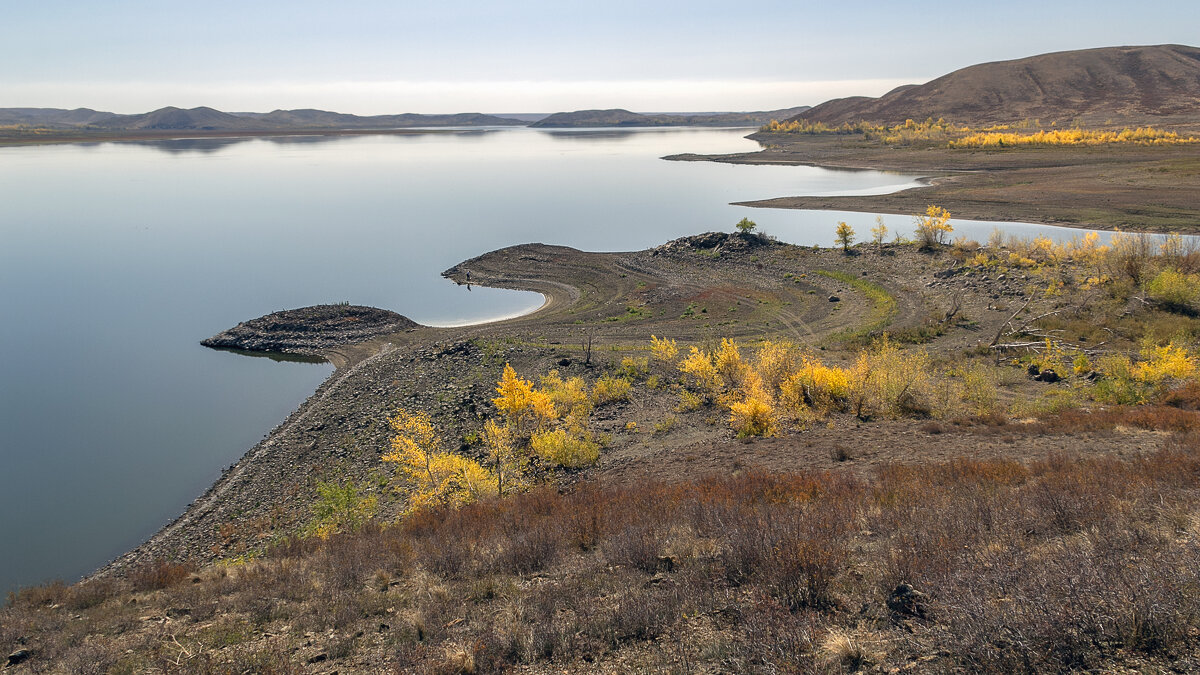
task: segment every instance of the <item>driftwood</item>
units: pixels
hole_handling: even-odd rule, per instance
[[[1014,322],[1020,314],[1026,310],[1032,302],[1032,296],[1001,325],[988,348],[997,352],[997,359],[1000,352],[1017,349],[1025,349],[1038,352],[1046,348],[1048,343],[1054,347],[1078,350],[1089,356],[1093,356],[1104,353],[1103,347],[1108,341],[1097,343],[1086,348],[1081,345],[1074,345],[1060,338],[1064,330],[1031,330],[1030,326],[1043,319],[1061,313],[1061,309],[1049,311],[1027,319],[1018,326],[1014,326]],[[1040,338],[1036,341],[1014,341],[1000,342],[1005,338],[1011,338],[1017,336],[1028,336]],[[1104,328],[1111,334],[1111,329]]]
[[[1005,333],[1005,329],[1009,327],[1014,319],[1027,308],[1032,301],[1032,297],[1030,297],[1017,311],[1013,313],[1005,323],[1001,325],[993,339],[989,344],[990,347],[995,347]]]

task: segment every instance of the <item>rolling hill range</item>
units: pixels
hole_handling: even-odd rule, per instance
[[[268,113],[227,113],[206,106],[187,109],[166,107],[142,114],[125,115],[82,108],[73,110],[42,108],[14,108],[0,109],[0,125],[19,125],[62,130],[213,131],[263,132],[296,130],[385,129],[432,126],[525,126],[526,121],[473,113],[433,115],[411,114],[363,116],[308,109],[294,110],[278,110]]]
[[[621,109],[563,112],[550,115],[526,115],[507,117],[477,113],[435,114],[403,114],[363,116],[313,109],[277,110],[267,113],[245,112],[225,112],[208,107],[182,108],[166,107],[146,113],[127,115],[82,108],[71,110],[47,108],[0,108],[0,126],[58,130],[68,132],[158,132],[181,131],[257,133],[309,131],[384,130],[423,127],[468,126],[527,126],[553,128],[687,126],[755,126],[801,113],[809,108],[805,106],[774,111],[722,113],[636,113]]]
[[[1178,45],[1114,47],[1052,53],[1008,61],[985,63],[957,70],[925,84],[902,86],[878,98],[854,97],[830,100],[792,118],[831,124],[864,121],[893,125],[909,119],[943,118],[954,123],[977,125],[1040,119],[1043,124],[1116,125],[1189,123],[1200,120],[1200,48]]]

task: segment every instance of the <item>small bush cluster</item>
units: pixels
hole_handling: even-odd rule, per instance
[[[1008,133],[1000,131],[974,133],[949,142],[948,148],[993,149],[1017,147],[1089,146],[1119,144],[1163,145],[1190,144],[1200,142],[1200,137],[1182,136],[1175,132],[1149,127],[1141,127],[1134,129],[1126,128],[1118,132],[1079,129],[1059,130],[1041,130],[1027,134]]]
[[[875,417],[988,415],[996,409],[995,377],[984,367],[956,365],[946,369],[934,366],[928,353],[920,348],[902,349],[885,336],[866,349],[860,351],[850,366],[827,365],[810,352],[788,341],[768,341],[761,344],[751,358],[744,358],[735,341],[725,338],[713,353],[693,346],[677,366],[682,376],[681,410],[692,410],[712,402],[729,410],[731,427],[740,436],[774,435],[787,425],[802,426],[835,412],[850,412],[861,418]]]
[[[486,421],[482,436],[487,455],[482,462],[457,452],[445,450],[428,414],[400,409],[388,421],[394,432],[390,450],[381,460],[393,466],[398,489],[405,495],[409,512],[437,506],[460,506],[487,497],[525,489],[531,462],[535,457],[553,467],[582,468],[598,461],[600,444],[589,427],[593,406],[629,399],[630,381],[605,375],[590,391],[580,377],[563,378],[554,369],[541,378],[539,386],[517,375],[511,365],[506,364],[492,401],[500,416]],[[330,516],[318,514],[317,526],[324,535],[337,528],[330,521]],[[364,508],[374,509],[373,502],[362,507],[334,509],[342,518]],[[324,502],[340,495],[330,486],[331,496],[321,495]]]

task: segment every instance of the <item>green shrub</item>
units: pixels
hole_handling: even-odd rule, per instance
[[[1167,310],[1187,314],[1195,314],[1200,306],[1200,275],[1184,274],[1173,269],[1165,269],[1147,284],[1147,293],[1150,298],[1161,305]]]

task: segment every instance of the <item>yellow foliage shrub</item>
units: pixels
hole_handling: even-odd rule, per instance
[[[552,370],[540,379],[541,390],[550,400],[554,408],[554,418],[565,419],[568,424],[581,423],[589,417],[592,411],[592,403],[585,383],[582,378],[574,377],[563,380],[557,370]]]
[[[1182,273],[1174,269],[1169,268],[1162,271],[1148,282],[1146,289],[1148,296],[1169,310],[1185,313],[1193,313],[1200,308],[1200,275]]]
[[[776,423],[774,409],[770,402],[760,398],[747,398],[742,401],[731,403],[730,408],[730,421],[733,428],[739,437],[756,436],[770,436],[776,433]]]
[[[870,413],[891,417],[897,417],[907,413],[926,411],[926,397],[931,367],[929,355],[922,349],[901,350],[885,336],[872,349],[861,352],[851,375],[853,405],[855,413],[860,416]]]
[[[726,338],[722,340],[721,345],[714,358],[714,365],[717,372],[728,386],[735,388],[742,387],[751,370],[750,366],[743,360],[739,349],[734,341]]]
[[[602,405],[613,402],[629,400],[632,385],[629,380],[608,376],[604,376],[597,381],[593,387],[592,400],[597,405]]]
[[[1040,131],[1030,134],[990,132],[972,134],[949,142],[949,148],[995,149],[999,148],[1029,146],[1088,146],[1112,144],[1165,145],[1182,144],[1200,143],[1200,138],[1191,136],[1181,136],[1177,133],[1149,127],[1142,127],[1135,129],[1125,129],[1119,132],[1092,131],[1080,129]]]
[[[758,349],[755,355],[755,368],[767,391],[778,391],[782,384],[798,370],[802,357],[802,353],[799,347],[788,341],[766,341]]]
[[[819,412],[824,413],[843,408],[851,390],[850,372],[846,369],[826,366],[813,357],[804,356],[800,368],[781,385],[781,391],[784,397],[791,402],[808,400],[812,408]]]
[[[621,363],[620,372],[623,377],[632,380],[636,380],[647,376],[649,369],[649,361],[648,357],[623,357]]]
[[[942,373],[935,386],[929,387],[927,394],[932,404],[931,415],[940,418],[950,418],[975,415],[986,415],[996,411],[998,404],[996,378],[993,372],[989,367],[977,363],[953,367]]]
[[[690,350],[689,354],[678,366],[679,370],[686,375],[690,376],[693,385],[711,398],[717,396],[724,384],[714,365],[710,355],[694,346]]]
[[[772,397],[763,385],[762,379],[755,373],[751,373],[746,379],[741,398],[729,403],[731,425],[739,437],[775,435],[778,426]]]
[[[579,468],[593,465],[599,460],[599,444],[584,436],[574,434],[561,427],[552,431],[538,432],[531,437],[531,447],[538,456],[551,464],[569,468]]]
[[[677,409],[680,412],[686,412],[698,409],[703,406],[705,402],[704,398],[686,389],[680,390],[680,403]]]
[[[673,366],[678,362],[679,351],[675,339],[663,338],[659,338],[653,335],[651,337],[651,355],[657,361],[665,362]]]
[[[1185,347],[1172,343],[1162,346],[1149,345],[1143,348],[1141,356],[1143,360],[1133,368],[1132,373],[1137,380],[1152,384],[1157,384],[1169,380],[1183,380],[1193,377],[1196,373],[1196,358],[1190,355]]]

